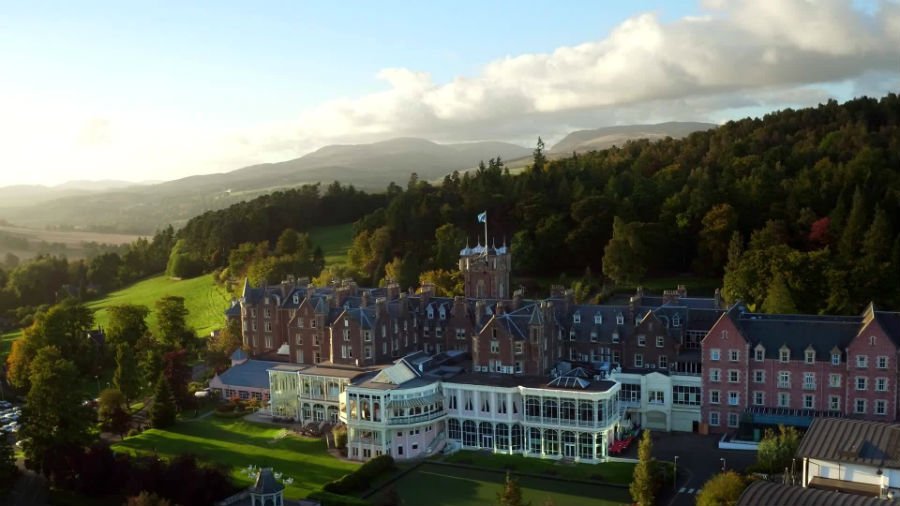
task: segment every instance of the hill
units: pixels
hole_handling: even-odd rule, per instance
[[[629,140],[645,138],[652,141],[667,138],[680,139],[694,132],[709,130],[719,126],[711,123],[689,122],[666,122],[657,124],[644,124],[615,126],[596,129],[575,131],[569,134],[550,148],[549,152],[566,156],[576,153],[581,153],[609,148],[615,145],[620,146]]]
[[[0,225],[0,258],[10,252],[23,260],[34,257],[40,254],[49,254],[64,255],[71,260],[85,258],[97,253],[100,249],[98,245],[104,245],[117,246],[130,243],[136,240],[141,236],[128,234],[118,234],[69,230],[47,230]]]

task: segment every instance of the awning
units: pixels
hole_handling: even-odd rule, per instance
[[[816,476],[811,479],[807,486],[813,488],[851,494],[873,497],[880,497],[881,493],[881,487],[876,484],[872,484],[827,478]]]

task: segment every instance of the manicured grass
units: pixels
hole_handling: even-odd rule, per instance
[[[434,506],[482,506],[496,503],[497,493],[501,491],[506,474],[501,471],[494,472],[481,470],[457,468],[430,463],[426,463],[393,484],[405,504],[428,504]],[[543,504],[547,498],[551,498],[556,506],[616,506],[630,503],[628,490],[623,488],[565,482],[548,478],[517,477],[522,490],[524,501],[537,505]]]
[[[335,459],[327,453],[323,440],[290,436],[277,439],[283,430],[272,426],[250,423],[242,420],[222,419],[211,416],[200,420],[177,423],[171,430],[149,430],[114,445],[112,450],[133,454],[158,454],[164,458],[183,453],[192,453],[204,461],[224,466],[229,469],[236,484],[243,487],[251,485],[254,478],[249,478],[244,469],[250,464],[262,467],[271,467],[276,471],[294,479],[294,483],[286,488],[285,495],[289,498],[301,498],[318,489],[324,484],[354,470],[359,465]]]
[[[147,321],[152,330],[156,326],[155,302],[164,296],[171,295],[183,297],[188,311],[187,324],[195,330],[199,336],[206,336],[212,331],[223,327],[225,321],[224,312],[230,303],[230,297],[224,289],[216,285],[211,274],[182,280],[172,279],[164,275],[149,278],[107,295],[103,298],[87,303],[88,307],[95,310],[95,317],[97,325],[105,326],[108,321],[107,307],[119,304],[135,304],[147,306],[151,311]]]
[[[348,263],[348,251],[352,244],[353,234],[352,223],[316,228],[309,231],[310,238],[314,244],[321,247],[325,256],[326,266],[342,265]]]
[[[556,476],[582,480],[621,484],[629,484],[632,478],[634,465],[626,462],[613,462],[597,464],[570,464],[562,465],[553,460],[527,457],[520,455],[509,455],[463,450],[446,457],[442,461],[504,471],[509,470],[516,472]]]

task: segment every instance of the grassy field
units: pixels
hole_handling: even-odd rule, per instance
[[[552,460],[525,457],[521,455],[508,455],[464,450],[455,453],[445,458],[444,462],[463,464],[502,471],[509,469],[517,472],[565,476],[566,478],[621,484],[629,484],[632,478],[634,465],[630,463],[614,462],[599,464],[573,464],[561,466]]]
[[[506,474],[502,471],[493,472],[481,470],[457,468],[430,463],[426,463],[394,483],[397,491],[406,504],[424,504],[423,499],[427,497],[427,504],[434,506],[480,506],[496,503],[497,493],[501,491]],[[547,498],[551,498],[556,506],[614,506],[630,504],[628,489],[586,484],[563,482],[548,478],[518,477],[522,489],[524,501],[537,505],[543,504]]]
[[[321,247],[325,256],[326,266],[341,265],[348,263],[347,253],[352,243],[353,235],[352,224],[342,224],[333,226],[321,227],[310,230],[309,234],[313,243]]]
[[[138,239],[138,235],[104,233],[80,231],[67,231],[47,230],[4,225],[0,225],[0,236],[27,240],[27,249],[9,247],[0,239],[0,258],[8,252],[14,254],[23,260],[33,257],[44,251],[63,253],[71,260],[84,258],[84,243],[93,242],[100,244],[120,245],[133,242]],[[49,244],[61,244],[65,246],[64,250],[58,252],[59,248],[49,248]]]
[[[191,453],[206,461],[225,466],[230,469],[232,477],[239,486],[251,485],[252,480],[245,471],[248,465],[271,467],[276,471],[293,478],[294,482],[285,489],[286,498],[301,498],[318,489],[325,483],[354,470],[359,465],[336,459],[329,455],[322,440],[294,437],[280,437],[284,430],[265,425],[255,424],[239,420],[222,420],[213,416],[196,421],[180,422],[168,431],[152,429],[112,446],[115,451],[136,454],[151,454],[155,452],[164,458],[183,453]]]
[[[88,307],[94,310],[97,325],[106,325],[108,318],[107,307],[119,304],[137,304],[147,306],[151,311],[147,321],[152,329],[156,323],[155,302],[163,296],[172,295],[183,297],[189,313],[186,323],[197,331],[197,335],[204,336],[224,325],[224,312],[230,302],[230,298],[224,289],[214,283],[212,275],[209,274],[190,279],[174,280],[162,275],[141,281],[121,290],[109,294],[103,298],[86,303]]]

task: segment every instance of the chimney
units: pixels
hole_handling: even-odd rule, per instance
[[[280,283],[280,291],[281,297],[282,299],[286,298],[289,292],[292,285],[292,282],[288,279],[284,280]]]
[[[575,301],[574,294],[574,290],[570,289],[566,289],[564,292],[564,313],[568,316],[570,312],[574,309]]]
[[[386,296],[388,300],[393,300],[398,297],[400,292],[400,288],[399,284],[392,280],[387,284],[386,289]]]
[[[673,303],[677,303],[679,299],[679,295],[677,290],[664,290],[663,295],[663,304]]]
[[[369,299],[370,297],[369,291],[365,290],[364,290],[361,295],[360,308],[364,308],[368,307],[369,303]]]
[[[715,309],[719,309],[723,308],[723,302],[720,288],[716,288],[714,294],[714,299]]]
[[[344,285],[348,288],[350,297],[351,296],[357,296],[358,294],[358,286],[356,282],[352,279],[348,279],[346,285]]]
[[[513,295],[512,306],[512,310],[516,310],[521,307],[524,290],[520,288],[514,291]]]
[[[635,296],[633,296],[629,298],[629,304],[628,306],[629,310],[630,315],[631,313],[632,319],[640,303],[640,299]]]
[[[382,318],[386,316],[386,303],[387,299],[384,297],[378,297],[375,301],[376,314],[376,318]],[[369,292],[364,292],[365,294]]]
[[[399,301],[399,311],[402,315],[405,319],[407,313],[409,309],[407,293],[405,292],[401,292],[398,297]]]
[[[453,316],[458,317],[464,317],[466,313],[465,298],[462,296],[455,296],[453,306],[452,312]]]
[[[676,290],[679,297],[680,298],[686,298],[687,296],[686,286],[682,284],[678,284],[680,285],[677,285],[677,290]]]
[[[483,299],[478,299],[475,303],[475,318],[477,330],[479,330],[483,327],[484,323],[485,313],[485,303]]]

